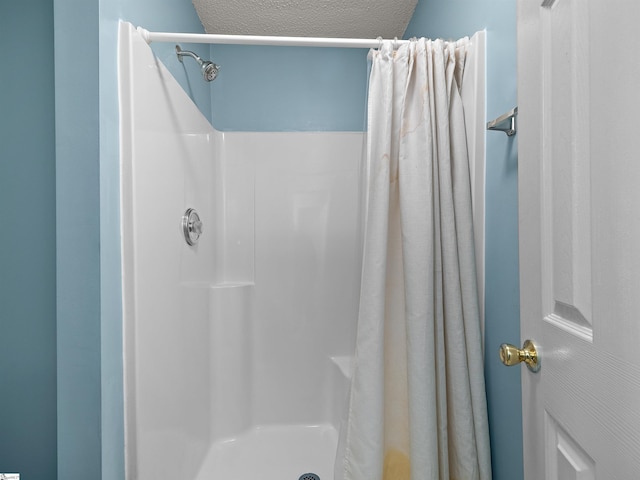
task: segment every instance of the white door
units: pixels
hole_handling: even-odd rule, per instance
[[[538,374],[522,369],[525,479],[640,480],[640,0],[518,0],[518,100],[519,188],[521,296],[521,338],[534,340],[542,360]]]

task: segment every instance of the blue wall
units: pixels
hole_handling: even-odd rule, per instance
[[[219,78],[211,84],[213,126],[220,130],[251,131],[363,131],[366,126],[365,114],[367,71],[367,50],[353,49],[282,47],[263,47],[212,45],[210,57],[222,67]]]
[[[0,63],[2,70],[0,77],[0,221],[0,275],[2,279],[0,291],[0,472],[20,472],[25,479],[51,480],[56,478],[56,372],[55,199],[53,19],[53,0],[35,0],[28,2],[0,2]]]
[[[54,0],[55,38],[56,152],[56,188],[57,258],[58,426],[58,479],[100,478],[101,448],[100,428],[101,409],[100,398],[100,315],[99,223],[100,213],[98,190],[99,135],[97,37],[97,1]]]
[[[522,429],[520,368],[505,368],[498,360],[498,346],[504,342],[519,344],[519,300],[517,182],[517,136],[510,138],[499,132],[487,132],[486,184],[485,303],[485,367],[492,453],[493,480],[517,480],[523,478],[522,453]],[[420,36],[458,38],[483,29],[487,29],[487,119],[494,118],[516,106],[516,3],[512,0],[420,0],[405,36]]]

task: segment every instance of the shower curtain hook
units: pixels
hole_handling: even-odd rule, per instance
[[[398,41],[398,37],[396,36],[393,41],[393,49],[394,51],[398,49],[399,46]]]
[[[383,37],[381,36],[379,36],[376,38],[378,42],[378,50],[381,50],[383,46]]]

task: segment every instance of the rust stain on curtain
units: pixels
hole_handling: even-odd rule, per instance
[[[410,473],[411,469],[409,456],[404,453],[395,449],[389,449],[386,454],[384,461],[383,480],[410,480]]]

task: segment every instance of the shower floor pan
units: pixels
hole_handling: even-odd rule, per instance
[[[333,480],[334,467],[338,437],[338,433],[332,425],[309,426],[291,425],[258,427],[231,440],[223,441],[213,444],[198,474],[197,480],[247,480],[251,479],[272,480],[298,480],[304,473],[314,473],[322,480]]]

